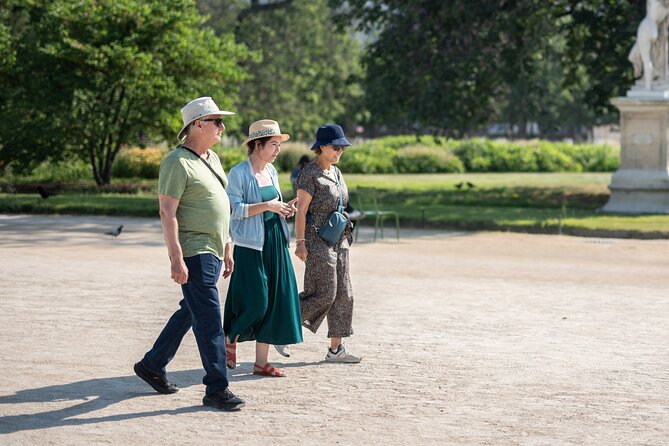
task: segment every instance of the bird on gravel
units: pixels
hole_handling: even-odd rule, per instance
[[[119,236],[117,235],[120,235],[124,226],[122,225],[121,224],[118,228],[112,231],[105,232],[106,235],[109,235],[114,237],[115,238]]]

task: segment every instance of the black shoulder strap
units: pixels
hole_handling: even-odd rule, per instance
[[[190,152],[198,158],[205,164],[218,180],[220,182],[224,189],[225,189],[225,185],[223,180],[220,176],[207,161],[198,154],[193,150],[185,146],[181,145],[177,146]]]

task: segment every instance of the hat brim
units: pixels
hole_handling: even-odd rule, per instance
[[[352,144],[344,137],[345,138],[340,138],[330,141],[320,141],[318,140],[312,145],[311,150],[313,151],[322,146],[331,145],[347,146],[351,146]]]
[[[248,138],[242,142],[242,145],[248,147],[248,143],[254,140],[259,139],[266,137],[270,137],[269,138],[277,136],[281,137],[281,141],[284,142],[290,139],[290,135],[288,134],[275,134],[271,135],[265,135],[252,138]]]
[[[184,132],[187,127],[195,121],[202,118],[204,116],[212,116],[210,115],[216,116],[233,115],[236,113],[230,111],[218,110],[219,111],[204,114],[195,118],[191,120],[183,126],[177,135],[177,140],[182,140],[186,137]]]

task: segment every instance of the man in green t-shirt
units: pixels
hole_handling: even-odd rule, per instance
[[[185,334],[192,327],[206,374],[203,380],[207,390],[202,404],[228,411],[241,409],[246,403],[229,391],[226,364],[225,335],[222,326],[217,283],[223,268],[223,278],[230,277],[234,268],[231,241],[229,237],[230,205],[226,190],[227,180],[219,158],[210,148],[220,141],[225,128],[221,116],[234,114],[220,109],[209,96],[192,100],[181,109],[184,125],[177,136],[183,142],[162,161],[159,177],[159,198],[161,222],[170,260],[171,279],[182,286],[183,298],[178,309],[169,320],[151,349],[134,367],[136,374],[161,394],[177,393],[178,387],[166,378],[166,366],[174,356]]]

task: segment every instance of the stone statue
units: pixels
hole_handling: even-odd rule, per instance
[[[634,77],[640,77],[643,73],[643,83],[646,90],[651,90],[654,79],[664,83],[669,82],[669,62],[668,58],[669,36],[669,0],[647,0],[646,13],[637,30],[636,41],[628,57],[634,66]]]

